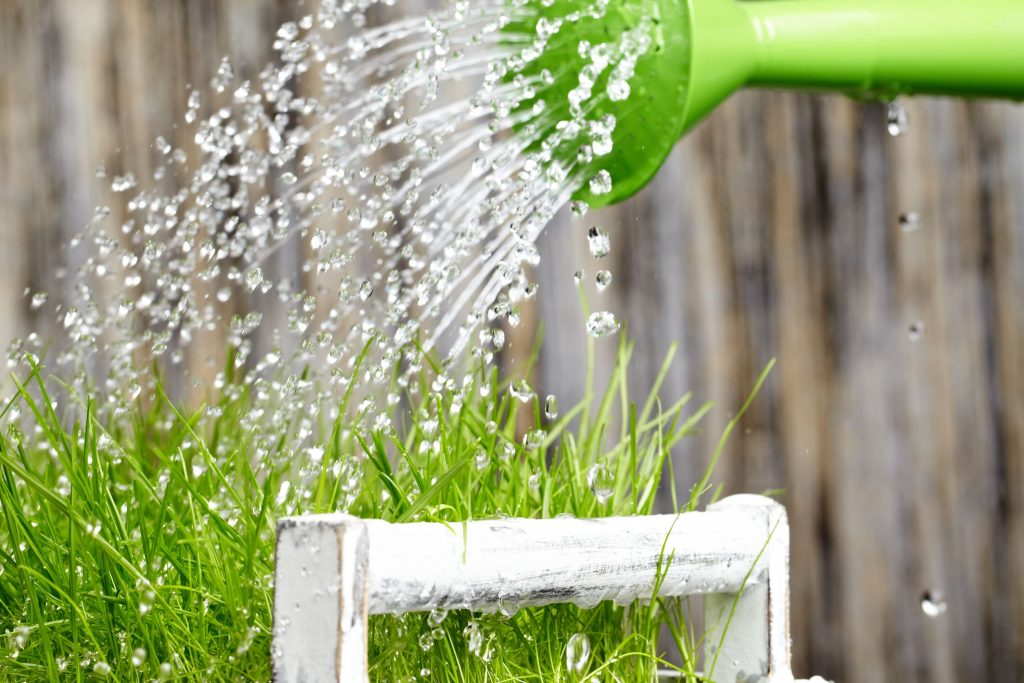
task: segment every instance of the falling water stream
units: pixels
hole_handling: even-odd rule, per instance
[[[323,0],[315,12],[280,27],[273,45],[279,58],[252,81],[240,81],[226,59],[205,91],[191,91],[185,118],[195,144],[175,149],[162,137],[154,144],[162,159],[157,178],[173,180],[171,191],[155,191],[128,173],[110,179],[112,192],[125,195],[129,218],[116,225],[109,207],[98,207],[94,219],[71,245],[79,256],[62,302],[48,303],[46,293],[34,293],[32,307],[51,310],[66,334],[62,345],[33,336],[15,342],[8,356],[14,370],[41,356],[77,399],[91,398],[95,410],[116,417],[156,393],[158,377],[180,377],[202,336],[227,328],[229,347],[205,362],[218,370],[206,391],[230,395],[252,387],[251,409],[242,420],[269,445],[286,434],[294,453],[315,440],[317,427],[338,417],[344,394],[359,397],[349,406],[356,428],[387,428],[401,391],[415,392],[426,351],[444,359],[433,388],[460,391],[459,374],[472,363],[489,363],[505,342],[504,328],[518,325],[520,304],[538,292],[528,273],[542,258],[535,241],[553,216],[584,186],[597,195],[611,191],[612,180],[601,159],[611,153],[616,122],[607,105],[629,99],[634,67],[653,42],[648,18],[599,45],[578,40],[580,25],[602,21],[608,0],[558,4],[520,0],[453,1],[428,14],[376,25],[371,20],[378,1]],[[296,271],[274,279],[266,265],[277,250],[297,240],[304,257]],[[608,335],[619,329],[613,314],[598,311],[586,323],[592,336]],[[592,254],[601,259],[611,247],[607,235],[595,226],[587,236]],[[556,74],[542,64],[550,49],[560,54]],[[610,271],[598,277],[602,289],[612,281]],[[573,202],[573,214],[585,214],[586,204]],[[253,343],[256,329],[270,344]]]

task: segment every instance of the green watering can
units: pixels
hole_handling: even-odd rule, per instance
[[[609,171],[614,185],[609,193],[594,196],[586,187],[577,197],[596,207],[619,202],[640,190],[661,166],[677,140],[732,94],[743,86],[847,93],[854,97],[887,100],[903,93],[1024,99],[1024,0],[611,0],[602,19],[578,22],[569,41],[544,53],[538,66],[555,72],[576,55],[569,54],[581,39],[595,44],[612,41],[646,17],[653,20],[653,47],[638,61],[628,100],[600,105],[616,117],[613,151],[590,167]],[[579,8],[579,0],[558,0],[541,12],[557,17]],[[576,84],[574,76],[557,81],[543,96],[567,94]]]

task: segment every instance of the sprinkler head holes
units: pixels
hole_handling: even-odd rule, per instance
[[[544,121],[565,127],[564,143],[541,138],[554,147],[552,157],[560,166],[577,171],[588,180],[573,197],[595,207],[612,204],[635,194],[657,171],[684,130],[690,53],[689,34],[689,9],[684,2],[661,0],[607,0],[600,2],[557,0],[531,3],[532,12],[505,27],[509,34],[536,35],[546,41],[540,55],[520,72],[527,78],[540,77],[535,97],[520,103],[518,111],[525,112],[539,105],[545,109]],[[583,145],[574,135],[573,126],[590,128]]]

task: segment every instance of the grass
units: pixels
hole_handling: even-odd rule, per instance
[[[407,406],[391,416],[399,428],[368,429],[340,420],[326,427],[321,447],[297,454],[286,438],[268,448],[255,442],[242,417],[251,399],[245,390],[213,406],[186,413],[162,395],[149,407],[135,406],[127,420],[101,420],[87,404],[73,423],[60,417],[37,368],[2,412],[24,414],[0,435],[0,680],[269,680],[274,523],[279,516],[339,510],[399,522],[418,520],[455,522],[503,515],[523,517],[639,515],[651,513],[663,474],[671,471],[671,450],[710,408],[706,404],[689,412],[686,397],[664,408],[658,398],[664,369],[643,403],[631,402],[625,387],[631,345],[622,342],[607,390],[596,394],[591,373],[583,403],[550,421],[539,396],[522,403],[491,372],[479,371],[462,391],[432,391],[435,366],[422,374],[419,391],[406,393]],[[657,640],[665,627],[672,633],[683,680],[696,681],[698,637],[687,624],[686,601],[658,599],[629,609],[604,604],[588,611],[569,605],[524,609],[512,615],[456,613],[373,618],[370,650],[371,678],[380,681],[650,681],[656,668],[667,666]],[[566,645],[575,634],[585,634],[592,654],[579,672],[568,668]],[[594,467],[612,488],[604,503],[595,496],[587,477]],[[694,509],[708,491],[708,476],[677,509]],[[517,439],[523,410],[539,432]]]

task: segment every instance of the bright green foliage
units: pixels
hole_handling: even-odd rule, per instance
[[[598,397],[589,390],[583,403],[546,425],[540,397],[524,404],[498,383],[494,373],[477,372],[476,383],[460,402],[451,391],[433,392],[426,373],[396,430],[359,432],[340,421],[332,427],[322,456],[296,468],[288,446],[257,454],[237,419],[246,395],[204,411],[182,415],[164,396],[134,410],[130,428],[99,423],[86,405],[73,425],[58,416],[38,374],[3,410],[23,412],[26,435],[11,426],[0,438],[0,680],[268,680],[274,523],[280,515],[348,509],[353,514],[396,521],[431,520],[454,522],[502,515],[536,517],[569,513],[580,517],[649,514],[673,444],[690,432],[707,406],[685,415],[685,399],[664,410],[657,398],[660,379],[643,405],[631,404],[625,392],[629,346],[623,345],[607,392]],[[569,605],[523,610],[512,616],[451,613],[421,647],[421,637],[431,632],[427,614],[373,619],[372,676],[379,681],[590,681],[566,670],[566,643],[574,633],[586,633],[594,650],[585,671],[603,681],[647,681],[665,653],[657,648],[658,633],[668,624],[692,681],[696,640],[684,622],[685,602],[658,600],[626,610],[605,604],[588,611]],[[615,473],[612,495],[602,504],[587,485],[587,471],[598,463]],[[547,430],[540,447],[525,448],[516,431],[531,422]],[[466,629],[472,617],[484,645],[470,653]]]

